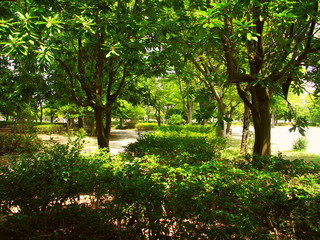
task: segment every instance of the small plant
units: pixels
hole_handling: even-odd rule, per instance
[[[293,146],[293,150],[299,151],[303,151],[306,150],[307,146],[308,143],[306,138],[305,137],[302,137],[298,138],[295,142],[294,140]]]

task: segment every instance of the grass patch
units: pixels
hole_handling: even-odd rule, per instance
[[[291,160],[300,159],[302,159],[306,161],[307,162],[312,162],[319,163],[320,165],[320,155],[315,154],[311,153],[307,153],[303,151],[282,151],[281,153],[283,154],[284,158]]]

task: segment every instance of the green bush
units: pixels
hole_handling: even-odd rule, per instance
[[[160,132],[164,132],[165,133],[169,132],[190,133],[203,133],[207,134],[212,132],[214,131],[214,127],[211,125],[161,125],[159,129]]]
[[[108,225],[104,222],[99,225],[99,221],[104,221],[101,217],[100,210],[94,211],[84,206],[88,205],[93,206],[95,195],[99,193],[100,177],[99,173],[104,163],[97,161],[93,162],[91,158],[80,155],[81,143],[78,138],[72,144],[62,145],[53,143],[43,151],[30,156],[23,155],[18,158],[12,160],[6,165],[0,167],[0,204],[2,221],[0,221],[0,236],[17,239],[36,238],[42,239],[45,236],[50,239],[59,239],[67,236],[73,239],[85,238],[97,233],[98,235],[105,230]],[[80,196],[89,196],[86,202],[81,205]],[[103,225],[103,230],[98,227]]]
[[[293,150],[299,151],[303,151],[306,150],[308,143],[306,138],[305,137],[302,137],[298,138],[298,139],[294,141],[293,146]]]
[[[148,151],[152,150],[151,145],[155,143],[161,144],[158,150],[160,156],[142,154],[134,157],[124,154],[112,156],[103,151],[84,156],[80,154],[80,139],[68,145],[53,144],[47,149],[30,157],[24,156],[6,166],[0,167],[0,235],[6,239],[186,239],[318,239],[320,232],[319,216],[320,190],[319,165],[300,160],[288,161],[282,155],[263,158],[257,157],[240,161],[219,160],[203,154],[205,142],[200,142],[206,139],[207,147],[211,148],[210,141],[214,141],[214,136],[209,137],[201,133],[189,134],[192,140],[200,139],[199,154],[185,138],[187,133],[177,135],[175,131],[172,135],[155,134],[146,136],[139,146]],[[92,201],[88,202],[78,201],[85,196]],[[192,155],[198,159],[191,161],[187,156]],[[179,149],[174,153],[170,153],[175,148]],[[208,157],[205,161],[200,159]]]
[[[34,131],[37,133],[46,134],[57,134],[62,133],[66,131],[66,127],[64,125],[58,124],[43,124],[39,125],[35,125],[34,127]]]
[[[42,144],[41,140],[34,135],[30,134],[26,135],[8,134],[6,135],[0,135],[0,155],[11,154],[15,154],[28,153],[26,154],[34,153],[40,149],[42,145]]]
[[[179,125],[183,123],[184,121],[183,116],[182,118],[181,114],[174,114],[170,116],[169,120],[169,124],[172,125]]]
[[[18,123],[11,126],[13,127],[12,131],[16,133],[24,133],[51,134],[56,134],[61,133],[66,131],[66,127],[62,124],[47,124],[27,123]]]
[[[193,133],[186,134],[174,132],[172,133],[167,133],[147,134],[140,136],[136,142],[132,143],[127,146],[126,151],[132,155],[137,157],[141,157],[145,155],[160,155],[164,160],[168,164],[180,164],[181,162],[190,163],[199,163],[211,160],[220,156],[220,151],[225,147],[226,143],[225,139],[216,137],[211,137],[206,135]]]
[[[138,131],[143,130],[157,130],[158,128],[158,124],[156,123],[139,123],[135,125],[135,127]]]

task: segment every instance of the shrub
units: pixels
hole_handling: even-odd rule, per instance
[[[161,156],[143,155],[135,158],[125,154],[111,156],[103,151],[84,156],[80,154],[81,141],[79,139],[68,145],[53,144],[47,150],[30,157],[21,157],[7,166],[0,167],[0,205],[1,209],[0,236],[9,239],[39,239],[43,238],[56,239],[276,239],[318,239],[320,232],[319,214],[320,190],[319,165],[298,160],[292,162],[284,159],[282,155],[263,158],[256,158],[240,162],[217,159],[192,161],[187,157],[180,156],[191,154],[185,151],[191,146],[184,138],[186,134],[164,136],[160,134],[146,135],[146,145],[140,145],[151,151],[150,143],[159,142],[163,148],[172,151],[170,145],[181,138],[183,143],[176,145],[181,152],[176,151],[173,155],[164,151]],[[189,135],[194,138],[205,139],[210,143],[210,138],[198,133]],[[87,196],[92,202],[80,202],[79,197]],[[203,152],[203,142],[198,150]]]
[[[182,118],[181,114],[174,114],[170,116],[169,120],[169,124],[172,125],[179,125],[183,123],[184,121],[183,116]]]
[[[18,133],[35,133],[40,134],[38,133],[45,134],[56,134],[60,133],[65,132],[66,128],[65,125],[61,124],[46,124],[26,123],[18,123],[13,125],[13,132]]]
[[[302,137],[298,138],[298,139],[294,141],[293,146],[293,150],[299,151],[303,151],[306,150],[308,143],[306,138],[305,137]]]
[[[135,127],[138,131],[143,130],[157,130],[158,128],[158,124],[156,123],[139,123],[135,125]]]
[[[164,132],[165,133],[170,132],[189,133],[203,133],[208,134],[213,132],[214,128],[212,125],[161,125],[159,129],[160,132]]]
[[[65,132],[66,129],[64,125],[58,124],[42,124],[40,125],[36,125],[34,126],[34,130],[36,133],[49,134],[56,134]]]
[[[18,158],[12,159],[9,164],[0,167],[0,198],[1,216],[5,218],[0,222],[0,236],[9,236],[8,239],[42,238],[42,236],[46,236],[51,239],[59,239],[68,236],[68,238],[76,239],[90,237],[92,233],[98,235],[106,230],[108,226],[101,217],[100,211],[91,211],[88,205],[92,207],[95,202],[95,194],[99,194],[100,177],[99,173],[104,163],[98,161],[92,162],[91,158],[80,155],[81,145],[80,139],[77,139],[71,144],[64,145],[53,143],[43,151],[30,156],[23,155]],[[88,196],[86,201],[82,203],[80,196]],[[98,227],[103,225],[103,229]]]
[[[169,134],[170,133],[147,134],[140,136],[136,142],[132,143],[127,146],[127,152],[137,157],[141,157],[145,155],[160,155],[164,160],[168,164],[180,164],[181,162],[186,163],[199,163],[209,161],[215,158],[220,156],[220,151],[224,148],[226,143],[225,139],[216,137],[210,137],[206,135],[193,133],[185,134],[179,134],[176,132],[174,132]]]
[[[0,135],[0,155],[9,154],[15,154],[28,153],[26,154],[34,153],[39,150],[42,145],[41,140],[34,135],[30,134],[26,135],[8,134],[6,135]]]

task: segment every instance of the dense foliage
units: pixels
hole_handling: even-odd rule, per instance
[[[127,154],[112,156],[103,151],[86,155],[80,154],[81,144],[80,138],[67,145],[52,144],[43,152],[11,160],[9,164],[0,168],[0,188],[1,210],[0,233],[2,237],[9,239],[24,239],[28,238],[45,239],[212,239],[273,239],[277,237],[283,239],[317,239],[320,232],[319,217],[320,191],[319,165],[301,160],[289,161],[282,156],[250,159],[236,159],[232,161],[219,158],[210,148],[205,149],[207,139],[204,133],[189,132],[189,137],[186,132],[179,134],[175,132],[169,133],[167,128],[167,134],[160,133],[146,135],[128,148],[134,150],[143,148],[149,155],[154,146],[159,146],[154,153],[160,156],[144,155],[141,151],[135,158]],[[198,149],[199,153],[191,146],[190,135]],[[222,146],[218,140],[215,146]]]
[[[127,148],[127,152],[136,157],[142,157],[145,155],[157,155],[162,157],[163,162],[169,165],[188,163],[188,164],[199,163],[209,161],[220,156],[220,152],[226,145],[226,139],[219,137],[215,137],[210,126],[176,126],[163,126],[155,133],[151,133],[140,136],[137,142],[130,144]]]

